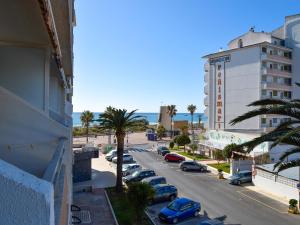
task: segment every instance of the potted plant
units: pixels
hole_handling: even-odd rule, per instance
[[[218,178],[220,179],[224,179],[223,170],[222,169],[218,169]]]
[[[299,213],[298,208],[297,206],[298,202],[296,199],[290,199],[289,202],[289,208],[288,212],[293,214],[297,214]]]

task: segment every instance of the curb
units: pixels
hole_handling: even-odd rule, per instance
[[[144,211],[146,215],[150,221],[152,225],[157,225],[155,222],[148,213],[147,210],[147,209]]]
[[[114,222],[115,220],[115,225],[119,225],[117,220],[113,209],[111,203],[107,194],[106,190],[104,189],[105,196],[110,208],[111,212],[113,216]]]

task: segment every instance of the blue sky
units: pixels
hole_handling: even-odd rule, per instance
[[[179,112],[186,112],[187,104],[196,104],[199,112],[204,110],[203,100],[204,96],[203,89],[203,55],[217,51],[221,46],[225,49],[230,40],[248,31],[251,26],[255,26],[256,31],[270,31],[282,25],[284,21],[284,16],[299,13],[300,3],[296,0],[194,0],[76,0],[75,4],[77,24],[74,31],[74,94],[73,103],[75,112],[86,110],[100,112],[110,105],[120,108],[133,109],[139,109],[139,112],[158,112],[160,105],[175,104]]]

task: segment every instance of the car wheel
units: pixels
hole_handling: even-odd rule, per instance
[[[200,172],[204,172],[204,168],[202,166],[200,169]]]
[[[182,168],[183,171],[187,171],[187,168],[185,167]]]
[[[172,201],[177,197],[174,195],[170,195],[169,200]]]
[[[176,224],[178,222],[178,218],[174,218],[172,221],[173,224]]]
[[[199,215],[199,211],[197,210],[194,212],[194,216],[197,217]]]
[[[241,181],[239,179],[237,182],[237,185],[241,185]]]
[[[165,161],[169,162],[169,161],[166,157]]]

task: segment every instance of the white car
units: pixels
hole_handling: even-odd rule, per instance
[[[127,154],[123,154],[123,163],[132,162],[133,161],[133,157],[131,155]],[[114,157],[112,160],[113,163],[117,163],[117,157]]]
[[[142,168],[139,164],[133,163],[135,164],[131,164],[123,165],[122,172],[123,176],[131,175],[133,172],[141,170]]]

